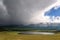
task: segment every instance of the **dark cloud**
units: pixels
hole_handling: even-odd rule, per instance
[[[10,23],[13,23],[13,24],[30,24],[30,20],[33,17],[34,13],[39,10],[41,11],[41,10],[44,10],[45,8],[57,1],[56,0],[4,0],[4,2],[3,2],[6,7],[6,8],[8,12],[8,14],[10,17],[6,19],[6,17],[9,17],[5,15],[6,17],[2,16],[2,15],[0,15],[1,18],[0,19],[3,18],[4,21],[6,22],[5,19],[10,21]],[[7,13],[4,13],[4,14],[0,12],[1,14],[3,14],[3,15]],[[1,9],[0,9],[1,10]],[[4,11],[4,10],[3,11]],[[38,14],[38,13],[37,14]],[[38,15],[37,15],[38,16]],[[3,17],[4,17],[4,18]]]

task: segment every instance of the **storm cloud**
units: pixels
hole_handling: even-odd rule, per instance
[[[12,24],[29,24],[40,23],[42,21],[40,20],[44,21],[43,18],[44,17],[40,17],[45,15],[42,15],[45,9],[56,2],[58,0],[3,0],[2,3],[2,5],[0,3],[0,18],[1,16],[0,21],[0,23],[3,24],[11,23]],[[4,19],[1,19],[2,17]],[[1,6],[3,5],[3,7]],[[5,10],[4,8],[5,6]],[[4,21],[1,21],[2,20]]]

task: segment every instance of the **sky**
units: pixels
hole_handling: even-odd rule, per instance
[[[60,16],[59,18],[60,14],[60,11],[59,13],[60,7],[59,9],[60,5],[60,0],[0,0],[0,25],[4,25],[7,24],[5,25],[10,24],[21,24],[25,25],[32,24],[45,23],[52,23],[50,22],[55,23],[60,23]]]
[[[52,19],[54,18],[52,17],[57,18],[57,20],[59,20],[60,14],[60,7],[56,9],[53,7],[53,8],[45,13],[45,16],[50,16],[50,19]]]
[[[60,6],[59,2],[60,4],[59,0],[58,1],[54,7],[53,7],[49,10],[45,12],[45,16],[49,16],[49,20],[50,19],[52,23],[60,23]]]

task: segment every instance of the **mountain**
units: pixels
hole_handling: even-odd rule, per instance
[[[12,30],[19,31],[23,31],[36,30],[58,30],[56,31],[60,30],[60,23],[52,23],[48,24],[50,23],[42,24],[44,23],[38,23],[40,24],[36,24],[24,25],[8,25],[0,26],[0,29],[3,30]]]

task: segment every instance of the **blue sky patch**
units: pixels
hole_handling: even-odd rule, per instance
[[[46,12],[45,12],[44,16],[50,16],[50,17],[54,16],[55,17],[60,16],[60,8],[56,9],[53,7],[52,9]]]

